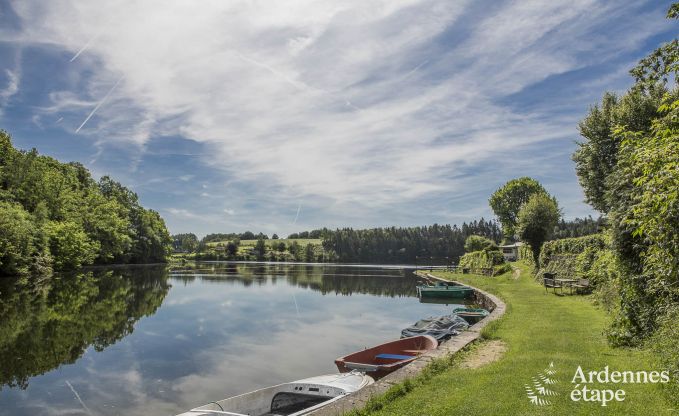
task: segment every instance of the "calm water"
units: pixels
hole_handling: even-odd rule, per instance
[[[261,387],[325,373],[337,372],[332,360],[349,352],[399,337],[401,329],[426,316],[450,313],[451,306],[419,303],[415,291],[416,278],[410,272],[398,268],[264,264],[205,263],[172,271],[163,266],[98,270],[31,283],[0,278],[0,415],[172,415],[204,403]]]

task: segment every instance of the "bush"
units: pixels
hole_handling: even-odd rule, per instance
[[[493,276],[496,276],[504,274],[511,271],[512,269],[511,265],[509,263],[505,262],[505,263],[498,265],[494,266],[493,269]]]
[[[503,254],[499,251],[495,250],[483,250],[464,254],[460,259],[459,266],[463,268],[468,268],[474,270],[478,270],[484,268],[492,268],[505,262]]]
[[[519,258],[527,264],[533,266],[535,269],[535,263],[533,259],[532,250],[532,249],[529,244],[525,243],[523,245],[519,247]]]
[[[567,278],[571,279],[584,278],[594,279],[591,275],[592,268],[597,258],[609,245],[606,238],[602,233],[583,237],[554,240],[545,243],[542,248],[540,255],[540,263],[541,267],[536,277],[541,278],[542,274],[546,272],[557,274],[559,278]]]
[[[621,267],[615,253],[610,249],[606,249],[598,252],[588,271],[587,277],[590,279],[591,283],[595,288],[593,295],[595,304],[602,306],[606,311],[612,314],[616,313],[620,305],[620,285]]]
[[[485,237],[476,235],[469,235],[465,241],[464,247],[465,253],[468,253],[477,251],[493,249],[496,250],[498,249],[497,244],[491,240]]]
[[[606,247],[606,237],[602,234],[593,234],[588,236],[573,238],[568,238],[550,241],[545,243],[542,248],[540,255],[540,264],[544,266],[548,265],[552,256],[563,254],[579,254],[583,252],[588,248],[603,249]]]
[[[679,325],[676,324],[679,322],[679,307],[675,306],[658,320],[658,329],[650,341],[651,346],[655,353],[660,365],[671,372],[670,378],[674,381],[663,386],[668,390],[668,396],[675,404],[679,405],[679,383],[675,382],[679,379]]]

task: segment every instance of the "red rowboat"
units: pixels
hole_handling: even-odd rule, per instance
[[[347,355],[336,359],[335,363],[340,372],[348,372],[352,370],[357,370],[369,373],[375,379],[380,378],[411,362],[421,354],[430,350],[437,348],[438,344],[436,339],[427,335],[422,335],[393,341]]]

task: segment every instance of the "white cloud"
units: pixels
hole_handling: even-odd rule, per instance
[[[201,215],[190,211],[185,209],[171,208],[167,208],[166,211],[170,214],[177,217],[188,219],[200,219]]]
[[[3,113],[3,110],[9,102],[10,98],[16,94],[19,90],[20,76],[18,69],[13,71],[8,69],[5,72],[7,79],[7,84],[5,88],[0,91],[0,117]]]
[[[451,36],[475,3],[467,1],[427,0],[361,0],[349,1],[291,0],[283,2],[235,1],[120,1],[101,3],[60,0],[46,2],[24,0],[13,4],[24,23],[23,41],[49,43],[74,53],[73,71],[95,71],[84,91],[54,91],[50,111],[77,111],[86,116],[117,79],[125,78],[81,133],[143,145],[150,137],[177,134],[208,145],[212,152],[203,162],[242,182],[255,184],[254,191],[291,201],[321,199],[330,210],[389,207],[404,200],[414,200],[433,193],[458,192],[492,181],[502,174],[503,159],[521,156],[521,151],[544,142],[563,139],[576,131],[571,119],[546,119],[539,113],[517,113],[497,100],[551,76],[600,62],[635,46],[654,32],[627,30],[636,22],[629,17],[604,38],[596,32],[610,17],[623,13],[617,5],[584,0],[493,3],[467,32]],[[494,165],[475,177],[458,177],[462,170]],[[171,214],[195,220],[197,214],[168,208]]]

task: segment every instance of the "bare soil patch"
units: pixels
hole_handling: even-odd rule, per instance
[[[492,340],[485,343],[475,350],[464,359],[460,365],[461,368],[476,369],[498,360],[503,356],[507,349],[506,344],[500,340]]]

